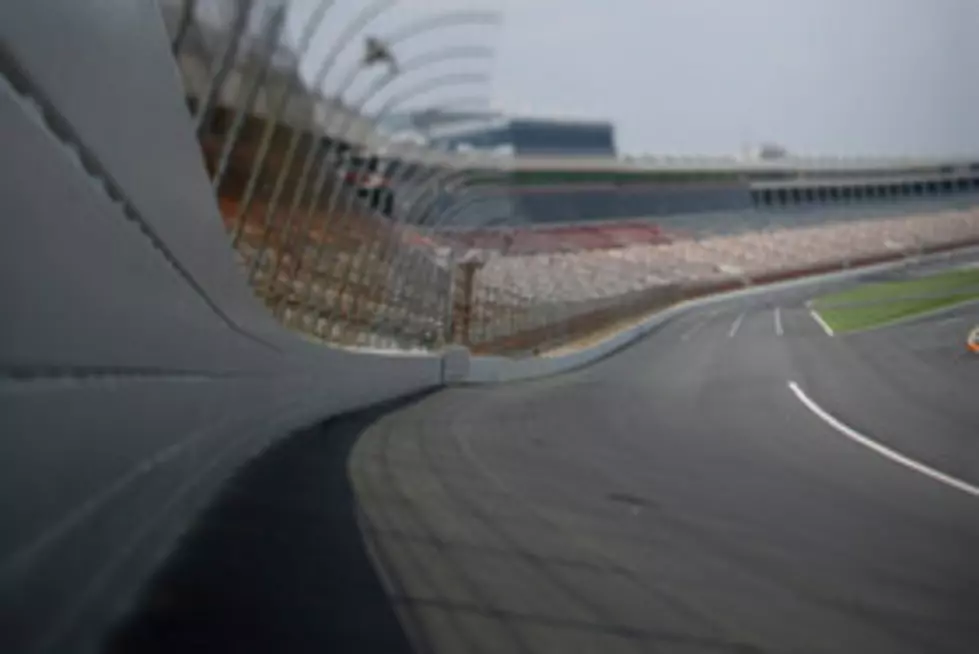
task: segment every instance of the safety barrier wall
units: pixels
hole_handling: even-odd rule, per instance
[[[0,231],[0,367],[0,651],[93,651],[109,625],[119,618],[147,576],[228,472],[281,434],[330,415],[437,385],[465,373],[466,353],[378,356],[336,350],[304,341],[275,322],[249,291],[234,261],[201,160],[157,8],[149,1],[16,0],[0,4],[0,101],[2,227]]]
[[[760,285],[744,285],[737,287],[727,284],[711,292],[706,288],[700,289],[702,295],[689,297],[622,325],[618,330],[599,339],[594,339],[587,347],[573,348],[555,352],[548,356],[529,356],[517,358],[491,355],[471,357],[469,373],[464,382],[473,384],[502,383],[539,378],[566,372],[591,364],[635,342],[659,326],[689,310],[789,288],[799,288],[810,285],[831,283],[941,260],[949,263],[974,261],[979,252],[979,236],[969,246],[969,242],[960,242],[951,246],[930,248],[919,256],[909,258],[895,254],[869,257],[851,265],[843,266],[839,263],[766,276],[757,280]],[[968,338],[968,347],[979,353],[979,327]]]
[[[732,289],[910,257],[974,245],[979,239],[979,210],[945,207],[939,211],[900,216],[855,216],[849,221],[818,220],[795,229],[764,229],[748,226],[714,235],[708,229],[703,237],[630,244],[622,247],[588,247],[583,229],[576,244],[569,234],[554,236],[558,248],[531,254],[486,257],[468,264],[471,291],[469,301],[463,303],[462,341],[477,353],[518,354],[538,352],[570,342],[592,341],[596,335],[625,326],[634,319],[684,299],[722,293]]]

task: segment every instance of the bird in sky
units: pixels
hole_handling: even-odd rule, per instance
[[[365,51],[362,61],[364,66],[369,67],[378,64],[387,64],[392,75],[398,73],[398,66],[396,58],[388,45],[379,38],[368,36],[365,42]]]

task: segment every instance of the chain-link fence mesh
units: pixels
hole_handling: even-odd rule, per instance
[[[162,4],[193,120],[225,225],[251,286],[273,313],[288,325],[306,333],[339,344],[397,347],[434,347],[448,338],[453,277],[449,258],[419,231],[420,225],[436,226],[453,207],[443,192],[447,180],[466,181],[475,189],[496,183],[493,177],[446,165],[435,153],[394,140],[381,126],[386,117],[421,100],[436,107],[484,104],[491,38],[473,42],[473,27],[490,33],[500,20],[496,13],[470,11],[423,16],[373,37],[371,27],[396,4],[389,1],[365,3],[357,13],[336,16],[343,24],[324,52],[312,53],[322,27],[330,22],[336,2],[319,2],[298,29],[290,29],[288,2],[173,0]],[[434,47],[415,47],[407,57],[400,57],[400,45],[428,39],[437,34]],[[461,33],[464,43],[453,43],[454,31]],[[468,88],[468,95],[441,97]]]
[[[165,0],[163,7],[193,120],[227,231],[254,292],[282,322],[304,333],[336,344],[398,348],[433,348],[452,341],[477,351],[518,355],[539,352],[590,337],[683,299],[758,283],[925,252],[979,240],[979,215],[970,208],[979,179],[976,169],[943,181],[872,183],[863,186],[776,188],[760,184],[752,192],[755,206],[735,211],[662,214],[653,219],[575,220],[578,213],[636,199],[626,186],[600,197],[561,189],[531,196],[514,188],[510,173],[520,159],[438,151],[406,140],[386,125],[405,108],[432,112],[484,108],[493,33],[501,18],[493,12],[461,12],[418,16],[402,25],[377,26],[396,3],[388,0],[360,4],[358,12],[334,15],[335,2],[320,1],[299,25],[290,24],[287,3],[252,0]],[[566,224],[532,225],[525,218],[529,210],[570,217]],[[697,174],[672,173],[670,184],[694,183]],[[321,37],[321,26],[340,22],[330,39]],[[964,198],[957,209],[945,196],[957,192]],[[629,212],[625,206],[609,207],[611,216]]]

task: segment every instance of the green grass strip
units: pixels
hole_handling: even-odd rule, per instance
[[[822,313],[823,309],[830,310],[832,305],[864,302],[871,303],[905,298],[921,300],[920,296],[946,296],[970,293],[979,289],[979,268],[970,268],[951,271],[914,279],[868,284],[844,291],[819,297],[813,302],[813,306]]]
[[[862,285],[845,291],[825,295],[813,300],[812,307],[837,334],[874,328],[967,302],[979,300],[979,268],[965,268],[912,279]]]
[[[854,307],[829,308],[817,309],[818,313],[829,326],[837,333],[854,332],[878,327],[891,323],[911,318],[941,309],[972,301],[979,301],[979,291],[969,293],[959,294],[912,300],[898,300]]]

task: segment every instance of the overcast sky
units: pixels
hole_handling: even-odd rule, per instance
[[[511,113],[608,119],[616,125],[619,150],[628,153],[724,154],[737,152],[744,144],[774,140],[801,154],[979,154],[979,0],[403,0],[368,29],[380,35],[418,16],[447,8],[501,8],[504,22],[498,29],[483,27],[453,33],[454,43],[494,43],[498,53],[492,62],[469,62],[455,66],[481,67],[492,73],[492,83],[486,90],[493,106]],[[363,1],[338,0],[308,59],[318,59]],[[292,28],[297,29],[314,0],[295,0]]]

